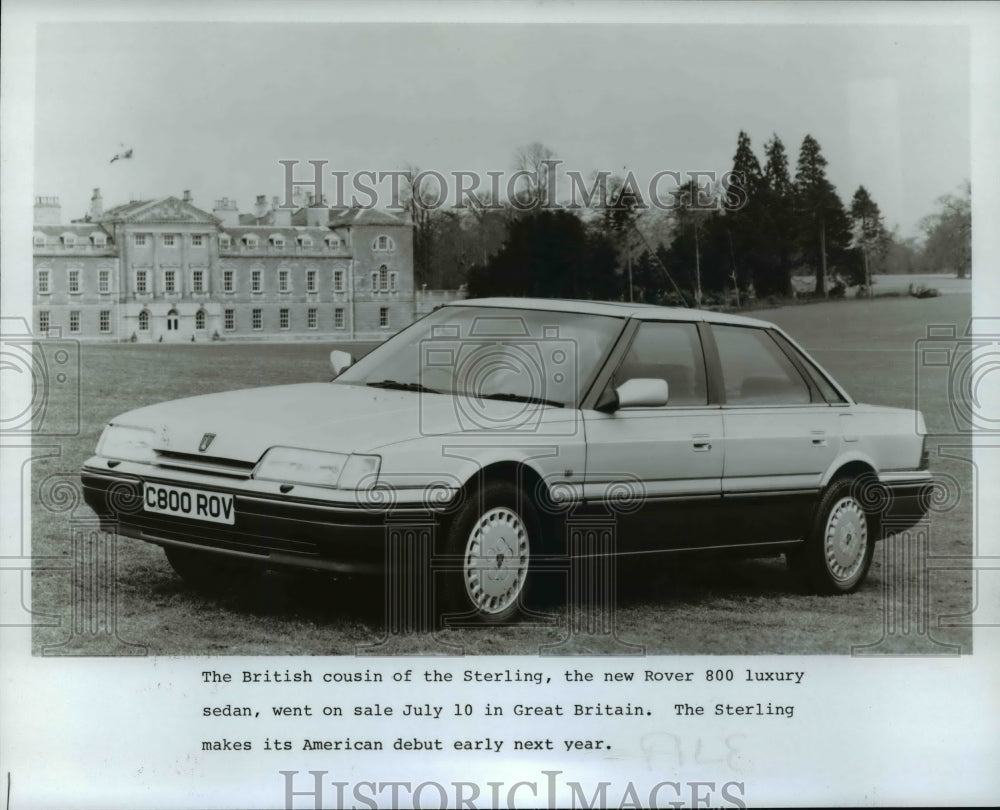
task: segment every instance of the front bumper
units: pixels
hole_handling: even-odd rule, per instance
[[[394,506],[390,509],[326,504],[316,500],[245,492],[226,480],[207,486],[151,475],[117,474],[87,466],[80,472],[85,502],[98,514],[103,528],[164,547],[186,548],[274,568],[302,568],[329,572],[359,574],[376,573],[384,569],[387,544],[401,532],[433,530],[439,514],[421,506]],[[234,495],[234,525],[222,524],[144,511],[142,489],[144,481]]]

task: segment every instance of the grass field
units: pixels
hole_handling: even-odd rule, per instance
[[[159,548],[123,537],[118,542],[117,620],[119,637],[146,646],[151,654],[352,654],[358,646],[380,643],[379,654],[444,652],[443,642],[476,654],[530,654],[568,638],[566,609],[556,608],[536,621],[498,629],[451,629],[437,635],[386,636],[381,582],[270,574],[250,587],[233,583],[216,595],[204,596],[187,589],[169,566]],[[881,551],[877,551],[871,575],[860,591],[847,597],[819,597],[803,593],[779,560],[685,562],[669,554],[639,564],[620,562],[615,636],[575,636],[567,650],[619,652],[622,643],[643,645],[649,654],[850,653],[853,645],[874,644],[882,637],[887,608]],[[32,554],[69,561],[73,522],[90,515],[88,508],[55,497],[60,482],[78,483],[77,471],[93,449],[104,423],[127,409],[182,396],[268,384],[329,379],[328,344],[218,344],[194,345],[87,345],[81,346],[79,434],[43,442],[59,448],[32,464]],[[945,431],[951,422],[946,384],[924,385],[917,397],[914,346],[929,324],[956,324],[960,335],[971,313],[969,296],[947,294],[935,299],[894,298],[815,304],[752,314],[781,324],[862,401],[922,409],[932,430]],[[970,555],[972,548],[971,467],[963,461],[936,457],[932,447],[932,469],[952,475],[964,491],[956,509],[932,516],[931,555]],[[927,619],[935,640],[971,652],[971,632],[965,627],[938,627],[938,617],[968,613],[972,605],[971,573],[967,570],[931,571]],[[63,641],[68,635],[74,579],[65,571],[35,570],[32,591],[33,611],[60,619],[60,626],[35,626],[34,650]],[[48,430],[73,430],[78,404],[69,387],[53,390],[45,420]],[[926,638],[913,633],[890,640],[900,654],[926,650]]]

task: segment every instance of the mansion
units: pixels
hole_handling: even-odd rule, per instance
[[[190,193],[128,203],[104,210],[100,190],[95,188],[88,215],[64,224],[58,197],[36,197],[33,234],[34,278],[34,324],[38,334],[116,342],[177,342],[287,338],[374,339],[385,337],[413,321],[416,313],[413,268],[413,225],[403,219],[375,209],[334,209],[316,202],[291,211],[259,195],[252,212],[240,213],[234,200],[217,200],[210,213],[195,206]]]

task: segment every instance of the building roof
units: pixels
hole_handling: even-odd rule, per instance
[[[153,200],[135,201],[109,209],[96,219],[97,222],[118,222],[209,223],[219,222],[218,218],[188,202],[171,195]]]
[[[389,212],[371,208],[332,208],[327,210],[327,216],[326,220],[331,228],[354,226],[405,227],[411,225],[404,218],[396,216]],[[292,215],[292,225],[305,225],[309,209],[304,207],[296,210]]]

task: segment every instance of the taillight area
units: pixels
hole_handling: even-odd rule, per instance
[[[923,436],[922,447],[920,458],[919,469],[921,470],[925,470],[929,469],[929,451],[927,445],[927,437]]]

